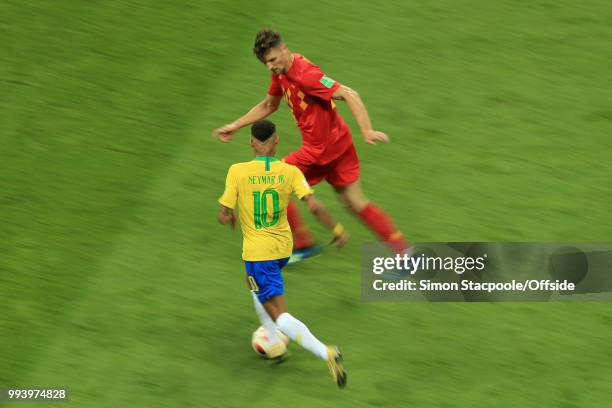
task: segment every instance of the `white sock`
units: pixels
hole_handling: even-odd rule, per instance
[[[312,334],[304,323],[290,315],[289,313],[283,313],[277,318],[276,323],[279,329],[291,339],[323,360],[327,360],[328,356],[327,347]]]
[[[280,340],[276,332],[276,325],[272,319],[268,314],[263,306],[255,294],[251,292],[253,297],[255,309],[256,311],[262,326],[265,328],[268,333],[268,337],[270,344],[274,344],[280,341]]]

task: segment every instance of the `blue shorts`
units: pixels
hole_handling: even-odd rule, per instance
[[[284,293],[284,284],[281,272],[282,268],[287,265],[289,258],[282,258],[282,259],[263,261],[244,261],[247,274],[247,278],[252,292],[256,294],[260,302],[263,303],[273,297]]]

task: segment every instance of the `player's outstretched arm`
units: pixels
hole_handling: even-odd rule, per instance
[[[343,247],[347,242],[349,237],[343,226],[335,221],[320,201],[316,200],[312,194],[308,194],[302,198],[308,207],[309,211],[324,225],[331,231],[333,237],[330,244],[339,247]]]
[[[261,102],[256,105],[244,115],[235,121],[229,124],[227,124],[213,131],[213,136],[219,139],[223,142],[229,142],[232,138],[234,133],[241,128],[249,125],[258,120],[264,119],[265,118],[277,110],[282,97],[268,94]]]
[[[221,205],[218,215],[218,219],[219,223],[224,225],[228,223],[229,221],[231,224],[231,228],[235,230],[235,225],[236,221],[234,213],[232,209]]]
[[[338,100],[342,100],[346,102],[360,128],[364,141],[369,144],[375,144],[378,142],[387,143],[389,140],[388,136],[382,132],[373,130],[372,127],[370,118],[366,108],[358,93],[354,90],[344,85],[342,85],[333,93],[332,98]]]

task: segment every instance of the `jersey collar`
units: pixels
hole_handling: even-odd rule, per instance
[[[273,156],[257,156],[252,160],[261,161],[268,161],[270,162],[279,161],[279,159]]]
[[[264,161],[265,163],[265,171],[270,171],[270,163],[278,160],[276,157],[272,156],[256,156],[254,160],[255,161]]]

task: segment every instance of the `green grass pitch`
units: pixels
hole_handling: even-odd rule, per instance
[[[294,345],[289,362],[270,368],[249,349],[250,334],[258,325],[243,278],[239,235],[216,223],[217,202],[229,164],[251,158],[245,130],[228,146],[210,138],[211,131],[241,115],[265,95],[269,74],[250,53],[255,31],[269,25],[282,32],[290,48],[307,56],[333,78],[360,91],[376,129],[389,133],[391,145],[367,146],[355,135],[367,195],[387,210],[412,241],[609,241],[612,234],[612,133],[611,4],[605,1],[500,0],[355,2],[344,0],[319,4],[303,1],[27,1],[5,0],[0,5],[0,148],[0,386],[69,386],[72,407],[365,407],[369,406],[454,407],[609,407],[612,403],[612,321],[609,303],[507,303],[499,304],[365,303],[360,300],[360,245],[375,240],[359,221],[343,211],[327,185],[317,186],[317,194],[353,234],[349,246],[285,270],[289,309],[325,341],[340,344],[345,354],[350,386],[341,392],[332,384],[324,364]],[[272,117],[281,131],[280,156],[299,146],[299,133],[285,104]],[[329,235],[313,222],[313,228],[322,241]],[[341,105],[339,109],[355,130],[349,110]]]

